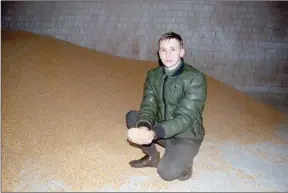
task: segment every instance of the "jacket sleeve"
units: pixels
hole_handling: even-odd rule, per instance
[[[149,77],[149,73],[148,71],[146,80],[144,84],[143,98],[140,107],[139,114],[139,118],[136,124],[138,128],[139,127],[141,126],[145,126],[150,129],[151,129],[155,122],[155,118],[157,113],[157,105],[155,97],[155,92],[152,86],[151,85]]]
[[[161,124],[157,124],[153,129],[156,134],[157,138],[167,138],[172,137],[183,132],[192,127],[195,121],[203,111],[206,100],[207,89],[207,85],[205,75],[199,72],[195,76],[188,88],[184,96],[180,101],[176,109],[174,114],[174,118],[170,120],[162,122]]]

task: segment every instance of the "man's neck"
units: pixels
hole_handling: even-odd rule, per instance
[[[181,61],[180,59],[179,61],[176,65],[169,67],[166,68],[168,69],[166,70],[171,71],[175,69],[180,65]]]

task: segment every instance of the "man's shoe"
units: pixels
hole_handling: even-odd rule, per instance
[[[133,160],[130,162],[129,163],[130,166],[134,168],[152,167],[157,167],[160,160],[160,153],[158,152],[157,151],[156,155],[152,156],[146,155],[140,159],[138,160]]]
[[[179,176],[178,180],[183,181],[185,181],[191,178],[192,174],[192,167],[190,167],[185,170],[184,171],[180,177]]]

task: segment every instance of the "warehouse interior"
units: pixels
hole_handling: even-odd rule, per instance
[[[182,0],[154,1],[111,0],[103,1],[71,2],[1,1],[1,80],[2,114],[1,119],[2,191],[45,191],[85,191],[89,192],[102,191],[287,191],[288,135],[288,20],[288,9],[287,2],[227,1],[194,1]],[[128,162],[144,155],[141,151],[127,143],[127,130],[124,116],[128,111],[138,109],[142,98],[144,81],[148,70],[158,66],[157,46],[158,38],[167,31],[173,31],[182,35],[186,52],[184,61],[206,74],[208,87],[207,98],[203,116],[206,134],[203,144],[194,162],[194,170],[192,178],[184,182],[178,181],[167,182],[160,178],[155,168],[136,169],[129,167]],[[162,156],[165,150],[158,146]]]

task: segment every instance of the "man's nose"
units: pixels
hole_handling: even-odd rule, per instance
[[[170,51],[166,51],[166,57],[169,58],[171,54],[171,52]]]

